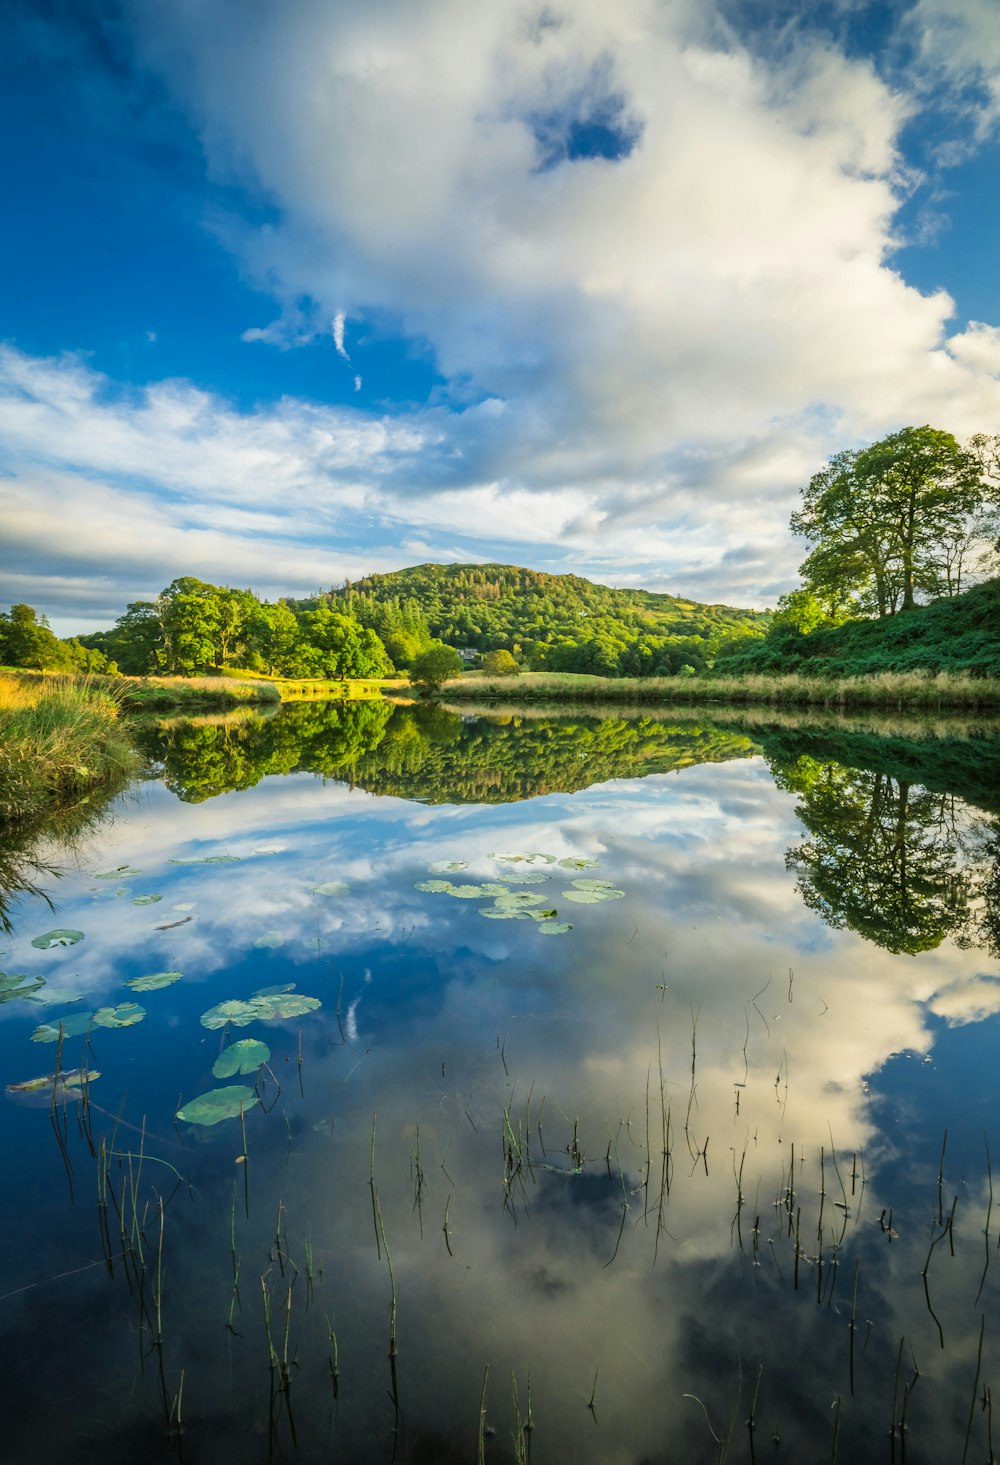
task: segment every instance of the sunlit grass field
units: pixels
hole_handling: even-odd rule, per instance
[[[932,711],[954,709],[969,712],[1000,712],[1000,680],[945,672],[935,674],[918,672],[881,673],[829,679],[799,675],[681,676],[662,678],[609,678],[580,674],[529,673],[508,677],[490,677],[475,674],[445,682],[440,694],[446,699],[570,702],[614,702],[623,706],[672,703],[682,705],[747,704],[838,709],[875,708],[891,711]]]

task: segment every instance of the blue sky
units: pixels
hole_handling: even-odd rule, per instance
[[[1000,430],[1000,143],[1000,31],[994,1],[633,0],[550,3],[378,0],[175,0],[16,2],[5,7],[3,195],[8,223],[0,235],[0,601],[28,600],[62,633],[98,628],[181,573],[293,596],[364,574],[428,560],[500,560],[740,604],[768,605],[794,584],[802,550],[786,528],[799,489],[832,452],[923,421],[963,435]]]

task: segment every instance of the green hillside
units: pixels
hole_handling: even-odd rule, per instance
[[[716,674],[726,675],[796,673],[826,678],[913,671],[960,672],[979,677],[1000,677],[1000,579],[994,579],[952,598],[942,598],[930,604],[876,620],[859,620],[805,634],[790,626],[776,624],[766,638],[726,650],[717,662]]]
[[[385,639],[392,655],[392,636],[435,637],[451,645],[479,650],[508,649],[532,668],[609,675],[669,675],[688,665],[698,671],[709,665],[722,645],[735,636],[760,635],[770,622],[767,614],[642,590],[608,588],[574,575],[554,575],[501,564],[425,564],[392,573],[368,576],[318,599],[348,611]]]

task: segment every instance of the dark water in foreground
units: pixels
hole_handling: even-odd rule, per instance
[[[1000,739],[910,741],[859,732],[621,720],[463,718],[379,707],[286,709],[273,720],[177,725],[145,735],[161,775],[123,797],[44,901],[23,896],[0,950],[7,988],[45,983],[0,1005],[3,1083],[87,1068],[86,1087],[9,1094],[0,1111],[4,1157],[0,1323],[5,1462],[387,1462],[984,1461],[990,1458],[991,1387],[1000,1367],[1000,1196],[991,1204],[990,1152],[1000,1155]],[[243,1084],[244,1112],[209,1126],[174,1117],[200,1095]],[[250,1073],[212,1076],[233,1044],[249,1038],[268,1049],[243,1049]],[[272,1015],[289,996],[319,999],[309,1010]],[[32,944],[52,930],[83,933],[69,945]],[[181,972],[143,992],[128,981]],[[215,1027],[201,1017],[229,1000]]]

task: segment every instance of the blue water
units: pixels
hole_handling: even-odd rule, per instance
[[[631,753],[615,778],[609,725],[442,723],[413,753],[414,731],[395,713],[388,727],[409,759],[368,746],[345,777],[255,771],[243,788],[185,803],[168,787],[203,788],[201,770],[174,763],[124,796],[46,888],[57,909],[23,896],[0,965],[81,998],[45,1006],[22,998],[0,1006],[0,1057],[6,1085],[54,1072],[57,1044],[30,1041],[38,1024],[134,999],[146,1010],[141,1023],[63,1039],[59,1067],[95,1070],[84,1104],[62,1091],[0,1105],[5,1171],[0,1315],[6,1461],[451,1461],[692,1461],[726,1459],[831,1459],[852,1460],[961,1460],[971,1403],[995,1378],[999,1203],[989,1212],[987,1148],[997,1157],[998,962],[972,916],[983,907],[992,801],[949,803],[953,843],[919,874],[912,898],[941,905],[942,938],[917,954],[894,953],[806,904],[792,852],[816,837],[817,802],[775,777],[753,736],[706,751],[705,728],[671,733],[675,770],[639,774]],[[549,769],[536,796],[476,803],[487,770],[531,767],[517,740],[560,747],[589,732],[604,747],[599,782]],[[550,936],[535,921],[485,918],[492,901],[417,890],[428,879],[497,884],[520,871],[545,877],[508,890],[539,893],[571,930]],[[217,1003],[290,983],[322,1006],[300,1016],[211,1031],[199,1019]],[[209,1128],[174,1117],[197,1096],[227,1084],[256,1085],[255,1104]],[[229,1042],[249,1036],[268,1044],[267,1068],[220,1081],[211,1068]],[[607,880],[623,897],[590,904],[567,899],[576,879]],[[172,969],[183,977],[164,989],[136,995],[125,980]],[[834,763],[843,800],[863,797],[865,770]],[[969,1459],[987,1458],[988,1412],[975,1405]],[[40,950],[31,941],[56,927],[84,932],[75,946]],[[946,913],[966,879],[972,914],[959,929]],[[454,772],[473,743],[489,752],[464,783]],[[441,860],[465,863],[444,877],[428,870]]]

